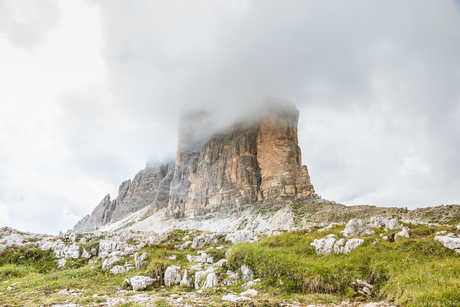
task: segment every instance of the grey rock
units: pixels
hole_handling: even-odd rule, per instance
[[[181,280],[181,276],[180,273],[181,267],[173,265],[167,268],[165,272],[164,277],[165,286],[169,287],[175,285],[180,284]]]
[[[364,240],[355,238],[353,239],[343,239],[337,240],[332,237],[328,238],[316,239],[310,245],[314,246],[317,254],[327,255],[332,253],[341,254],[347,254],[360,246],[364,243]]]
[[[135,276],[125,280],[125,284],[126,283],[132,287],[134,291],[139,291],[143,290],[149,286],[153,285],[153,283],[157,280],[146,276]]]
[[[204,283],[202,287],[202,289],[204,289],[214,287],[218,285],[217,277],[215,273],[214,272],[209,274],[208,274]]]
[[[228,234],[227,234],[225,239],[226,241],[230,241],[234,244],[244,242],[254,242],[258,240],[258,236],[256,232],[253,230],[244,230],[242,231],[236,231],[232,233]]]
[[[458,253],[460,253],[460,238],[457,238],[449,236],[435,236],[434,240],[441,243],[445,247],[449,249],[451,249],[457,252]]]
[[[108,258],[103,261],[102,270],[106,270],[111,266],[120,260],[119,259],[119,258],[115,256],[114,256],[110,258]]]
[[[243,275],[243,279],[246,280],[252,280],[254,278],[254,274],[251,268],[246,265],[243,264],[241,267],[241,270]]]
[[[188,275],[187,270],[185,270],[182,278],[180,282],[181,285],[186,285],[184,286],[190,287],[191,283],[191,279],[187,277],[189,276]]]
[[[403,237],[408,238],[410,237],[409,232],[410,229],[406,227],[404,227],[403,226],[402,231],[401,231],[395,234],[395,240],[399,237]]]
[[[115,275],[126,272],[126,271],[125,267],[118,265],[115,266],[111,269],[110,270],[111,273]]]
[[[371,235],[375,232],[369,227],[364,220],[355,218],[350,220],[349,221],[345,228],[342,232],[344,236],[356,236],[361,235],[359,236],[367,235]]]

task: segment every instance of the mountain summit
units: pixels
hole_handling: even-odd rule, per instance
[[[99,203],[91,214],[86,216],[73,227],[74,232],[91,232],[105,225],[118,221],[131,214],[149,206],[151,214],[166,208],[169,216],[176,219],[184,219],[222,216],[226,216],[254,208],[275,209],[282,205],[296,200],[319,199],[315,192],[306,167],[301,164],[301,151],[298,145],[298,122],[299,112],[294,105],[280,102],[265,102],[255,118],[238,121],[230,127],[219,131],[209,137],[209,119],[207,114],[201,111],[186,114],[181,117],[177,153],[175,162],[157,164],[150,162],[131,180],[125,181],[120,185],[117,198],[111,201],[109,194]]]

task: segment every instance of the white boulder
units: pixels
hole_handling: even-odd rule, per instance
[[[350,236],[359,236],[357,235],[363,236],[368,235],[372,235],[374,232],[369,225],[367,225],[365,221],[361,219],[357,219],[356,218],[349,220],[342,234],[347,237]]]
[[[174,285],[180,284],[181,280],[181,275],[180,273],[181,267],[174,265],[172,265],[168,267],[165,272],[164,277],[165,286],[170,287]]]
[[[241,270],[243,275],[243,279],[246,280],[252,280],[254,278],[254,274],[251,268],[246,265],[243,264],[241,267]]]

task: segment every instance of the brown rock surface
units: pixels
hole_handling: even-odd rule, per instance
[[[298,145],[297,128],[299,113],[294,105],[281,103],[265,103],[258,118],[237,123],[210,136],[208,115],[204,112],[194,112],[181,116],[176,163],[164,164],[149,164],[131,180],[123,182],[119,189],[118,197],[113,202],[98,206],[92,214],[93,218],[87,216],[75,226],[74,230],[79,231],[89,229],[117,221],[147,206],[151,206],[152,214],[163,208],[168,208],[168,214],[176,218],[188,218],[229,215],[250,208],[273,207],[302,198],[318,199],[310,180],[306,166],[301,166],[301,152]]]

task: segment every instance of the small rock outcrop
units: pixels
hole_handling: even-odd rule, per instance
[[[332,253],[341,254],[347,254],[360,246],[364,243],[364,239],[340,239],[338,240],[331,236],[317,240],[316,238],[310,245],[314,246],[317,254],[328,255]]]
[[[460,238],[456,237],[454,234],[449,234],[445,236],[435,236],[434,240],[441,243],[445,247],[449,249],[451,249],[458,253],[460,253]]]
[[[164,280],[165,286],[170,287],[174,285],[180,284],[182,278],[180,273],[181,267],[173,265],[167,268],[164,275]]]
[[[344,230],[345,231],[342,231],[343,235],[347,237],[352,236],[359,236],[372,235],[374,232],[369,225],[367,225],[365,221],[361,219],[355,219],[357,218],[349,220],[349,221],[346,226]]]

